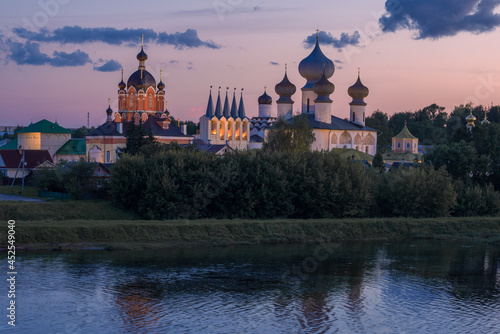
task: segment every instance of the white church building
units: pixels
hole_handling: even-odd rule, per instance
[[[366,104],[364,100],[369,94],[368,88],[362,84],[359,71],[357,81],[346,91],[352,99],[350,103],[350,114],[349,121],[332,115],[332,101],[329,96],[335,91],[335,86],[328,79],[332,77],[335,71],[335,64],[324,55],[320,47],[317,34],[315,48],[298,66],[299,73],[307,81],[301,89],[301,113],[307,116],[309,124],[313,129],[315,140],[312,146],[312,150],[323,150],[330,151],[336,148],[354,149],[372,155],[376,155],[377,141],[377,130],[365,126],[365,114]],[[213,107],[212,96],[210,92],[206,114],[200,118],[200,139],[210,144],[227,144],[233,148],[244,149],[261,147],[266,137],[265,133],[279,117],[292,121],[294,102],[291,97],[296,93],[296,86],[289,81],[286,66],[285,73],[282,81],[275,86],[275,91],[279,97],[276,102],[277,108],[277,115],[272,115],[272,99],[266,92],[258,98],[258,116],[248,120],[245,114],[242,95],[240,99],[239,109],[236,105],[236,98],[234,93],[230,110],[227,89],[223,108],[220,99],[220,86],[215,111]]]

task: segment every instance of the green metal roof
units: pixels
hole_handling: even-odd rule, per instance
[[[354,149],[340,148],[334,148],[333,147],[332,152],[339,154],[342,157],[348,159],[352,159],[353,154],[354,156],[354,160],[362,160],[373,161],[374,157],[374,156]]]
[[[86,143],[85,139],[81,138],[74,138],[76,139],[71,139],[69,140],[62,146],[57,150],[56,154],[75,155],[85,155],[86,153]]]
[[[17,131],[17,133],[58,133],[69,134],[73,133],[71,131],[60,126],[56,123],[53,123],[47,120],[44,119],[34,124],[33,123],[28,126]]]
[[[0,146],[0,149],[5,150],[17,150],[18,148],[18,142],[17,137],[6,144],[2,146]]]
[[[412,135],[408,129],[406,123],[404,127],[402,130],[399,134],[392,138],[409,139],[418,139],[418,138]]]
[[[419,161],[422,159],[422,154],[418,153],[407,152],[401,153],[389,152],[384,154],[383,155],[383,159],[386,160],[392,160],[396,161],[403,160],[403,159],[408,162],[411,162],[415,160],[416,157]]]

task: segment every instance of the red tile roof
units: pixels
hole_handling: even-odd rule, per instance
[[[47,150],[25,150],[25,168],[32,169],[36,167],[45,161],[53,162],[51,156]],[[6,168],[11,169],[18,167],[22,156],[18,150],[0,150],[0,156]]]

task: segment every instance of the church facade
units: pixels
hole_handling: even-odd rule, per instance
[[[107,117],[106,122],[91,132],[86,137],[86,148],[87,160],[104,163],[115,163],[126,144],[125,135],[132,125],[142,125],[146,134],[151,132],[158,142],[167,144],[175,141],[180,144],[190,144],[194,137],[187,135],[186,126],[180,126],[172,123],[165,98],[165,85],[162,81],[161,73],[158,85],[152,74],[146,70],[145,62],[148,58],[143,45],[137,57],[139,64],[138,70],[131,74],[126,84],[123,80],[123,69],[122,78],[118,85],[118,110],[115,114],[109,105],[106,111]]]
[[[215,109],[213,105],[212,92],[210,92],[206,113],[200,117],[200,140],[209,145],[227,145],[234,149],[240,149],[245,150],[249,148],[250,136],[250,120],[246,116],[243,99],[243,91],[242,89],[238,107],[235,90],[233,94],[231,106],[229,103],[227,87],[224,103],[221,103],[220,91],[219,87]]]

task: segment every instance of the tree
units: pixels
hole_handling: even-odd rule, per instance
[[[377,151],[377,152],[374,158],[372,165],[378,172],[382,172],[384,170],[385,166],[381,152]]]
[[[131,155],[135,155],[139,153],[140,149],[146,144],[154,142],[154,138],[150,130],[148,137],[146,139],[146,134],[143,125],[141,120],[137,126],[134,122],[130,122],[130,127],[125,135],[126,141],[126,146],[123,152]]]
[[[366,126],[370,127],[374,129],[378,130],[377,147],[377,152],[385,153],[390,151],[392,142],[393,132],[388,126],[389,118],[387,114],[377,110],[367,117],[365,122]]]
[[[311,146],[315,139],[312,127],[309,126],[308,120],[306,115],[300,115],[294,117],[291,122],[289,122],[283,119],[279,119],[268,132],[267,139],[263,146],[264,150],[272,152],[293,152],[293,153],[309,151],[311,150]]]

